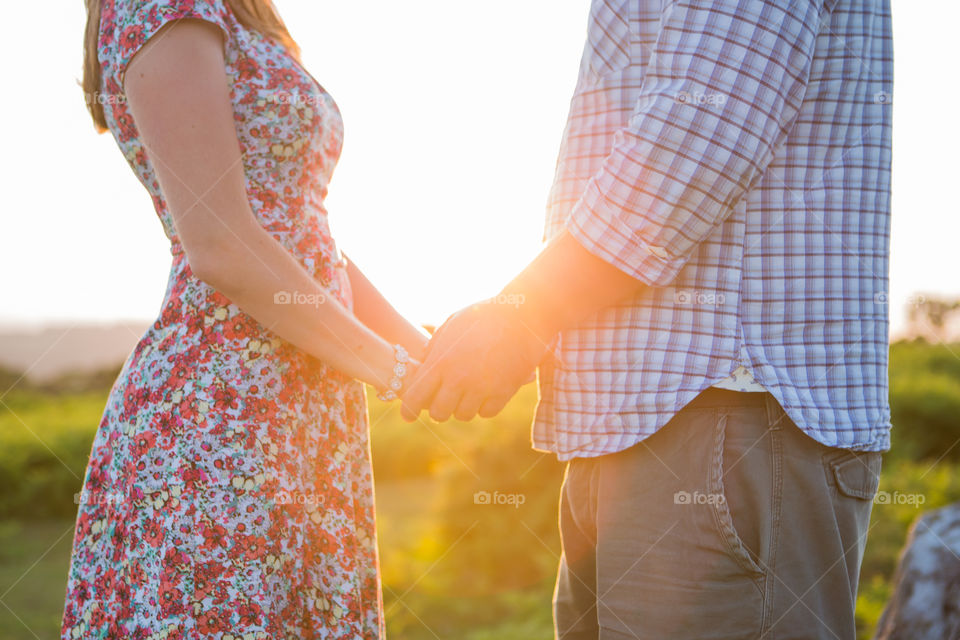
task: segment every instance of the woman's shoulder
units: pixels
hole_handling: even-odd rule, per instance
[[[102,0],[98,46],[98,57],[105,77],[114,76],[122,87],[122,76],[131,59],[145,44],[165,26],[174,21],[184,19],[196,19],[209,22],[220,28],[228,38],[233,28],[233,20],[229,9],[223,0]]]

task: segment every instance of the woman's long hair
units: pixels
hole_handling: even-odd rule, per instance
[[[98,132],[104,132],[107,128],[102,103],[97,98],[100,89],[101,69],[98,59],[98,50],[99,30],[102,0],[85,0],[87,12],[84,45],[84,65],[82,85],[88,109]],[[270,0],[224,0],[238,22],[246,27],[257,31],[284,45],[292,55],[299,56],[299,50],[275,8]]]

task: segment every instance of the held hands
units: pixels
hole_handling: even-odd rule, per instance
[[[407,379],[402,397],[404,419],[415,420],[423,409],[428,409],[432,418],[441,422],[454,415],[460,420],[469,420],[478,414],[490,418],[501,410],[521,385],[527,382],[557,333],[582,321],[591,314],[636,294],[646,287],[641,281],[586,249],[569,231],[562,231],[503,291],[506,296],[519,296],[523,306],[490,303],[474,305],[454,315],[437,331],[429,344],[423,365]]]
[[[458,420],[467,421],[476,416],[491,417],[499,413],[520,387],[528,382],[547,349],[546,342],[527,326],[515,307],[491,303],[476,304],[453,315],[436,331],[428,346],[425,360],[408,381],[402,396],[403,405],[402,416],[409,422],[416,420],[422,410],[427,409],[434,420],[442,422],[454,415]]]

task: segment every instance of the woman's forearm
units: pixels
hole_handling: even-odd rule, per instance
[[[314,280],[310,273],[260,225],[252,210],[246,190],[244,169],[223,55],[222,36],[214,26],[194,19],[171,22],[154,36],[149,55],[138,54],[129,64],[124,87],[128,102],[194,275],[222,292],[253,318],[282,338],[347,375],[385,389],[392,374],[394,355],[390,344],[368,328]],[[275,304],[274,295],[282,290],[304,294],[290,304]]]
[[[403,345],[414,359],[421,360],[425,353],[428,337],[425,332],[411,323],[395,309],[367,278],[353,261],[348,259],[347,270],[353,292],[354,304],[354,312],[360,321],[391,343]]]
[[[284,339],[343,373],[381,389],[385,388],[392,374],[394,355],[391,344],[362,322],[327,291],[267,232],[250,215],[249,224],[236,229],[223,242],[203,247],[204,260],[197,260],[198,264],[210,265],[195,271],[195,275],[223,293],[233,302],[263,325]],[[275,294],[282,291],[296,292],[297,296],[282,303],[275,302]]]

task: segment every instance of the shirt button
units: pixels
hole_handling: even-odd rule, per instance
[[[647,250],[653,255],[659,258],[664,259],[668,259],[668,255],[667,251],[663,248],[658,246],[648,245]]]

